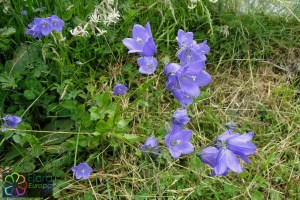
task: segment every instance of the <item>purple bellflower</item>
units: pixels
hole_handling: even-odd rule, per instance
[[[253,137],[254,133],[253,132],[245,133],[242,135],[235,133],[230,129],[228,129],[222,134],[218,136],[215,140],[215,145],[204,148],[200,153],[200,157],[202,162],[211,166],[213,169],[212,175],[214,176],[217,175],[226,176],[230,170],[236,173],[240,173],[246,171],[242,167],[239,161],[237,155],[244,161],[248,164],[250,162],[247,156],[253,154],[256,150],[256,146],[250,141]]]
[[[185,109],[177,109],[174,113],[172,117],[172,124],[175,125],[176,125],[182,128],[184,127],[184,125],[190,121],[190,119],[187,115],[187,110]]]
[[[184,108],[189,104],[193,103],[193,97],[198,97],[200,94],[200,88],[207,85],[212,81],[211,77],[208,73],[204,71],[205,61],[200,60],[200,61],[195,62],[182,66],[176,63],[171,63],[166,65],[165,69],[165,73],[168,79],[167,82],[167,89],[172,92],[175,97],[180,103]]]
[[[142,26],[138,24],[134,25],[132,32],[132,38],[126,38],[122,41],[125,46],[129,49],[128,53],[139,53],[140,55],[149,57],[153,56],[156,51],[156,46],[153,39],[151,29],[149,22],[148,21],[145,28]]]
[[[29,24],[29,29],[27,29],[25,33],[31,35],[32,35],[33,38],[37,38],[41,39],[43,36],[47,36],[53,31],[61,32],[64,25],[64,23],[58,16],[54,15],[50,16],[52,17],[42,18],[35,18],[32,23]]]
[[[192,96],[189,95],[182,91],[183,90],[178,89],[174,89],[172,92],[174,96],[179,102],[183,108],[186,108],[187,105],[191,105],[193,103],[193,99]]]
[[[128,88],[123,84],[118,83],[114,86],[113,93],[114,95],[118,95],[123,96],[128,90]]]
[[[5,116],[1,119],[3,119],[5,123],[5,126],[9,126],[15,128],[17,128],[18,124],[22,121],[22,118],[17,116],[9,115]]]
[[[137,62],[140,68],[139,67],[139,72],[142,74],[153,74],[156,69],[157,65],[158,64],[156,59],[155,58],[151,56],[152,57],[141,57],[137,59]]]
[[[181,28],[178,32],[176,39],[178,43],[179,48],[180,48],[178,52],[177,51],[177,56],[180,60],[180,65],[184,65],[195,62],[196,61],[205,61],[206,59],[205,53],[206,55],[210,50],[209,46],[206,45],[207,41],[205,41],[199,44],[198,45],[194,39],[193,41],[193,34],[194,33],[190,32],[185,33]]]
[[[58,16],[54,15],[53,15],[47,19],[50,21],[53,31],[54,30],[58,32],[62,32],[62,29],[64,25],[64,21],[59,18]]]
[[[41,35],[48,36],[53,29],[53,28],[49,19],[47,18],[35,18],[34,20],[35,30],[36,30],[43,34]]]
[[[164,140],[165,143],[170,153],[173,158],[177,158],[183,154],[189,154],[193,152],[194,151],[194,147],[190,142],[192,135],[192,131],[183,129],[179,126],[175,125],[173,125],[171,130],[166,136]]]
[[[94,170],[86,163],[80,163],[79,165],[72,167],[72,171],[76,173],[75,174],[76,179],[82,179],[80,178],[87,179],[88,179],[90,175],[90,173]]]
[[[158,142],[155,138],[151,136],[152,137],[148,137],[145,142],[146,143],[142,145],[139,149],[145,153],[147,153],[147,151],[151,150],[153,154],[158,155],[161,151],[161,149],[156,147],[159,145],[158,144]]]

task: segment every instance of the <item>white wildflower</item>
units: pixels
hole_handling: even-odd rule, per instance
[[[86,28],[88,24],[88,23],[83,27],[79,25],[72,30],[70,30],[71,34],[74,36],[87,36],[88,34],[87,30],[86,32]]]

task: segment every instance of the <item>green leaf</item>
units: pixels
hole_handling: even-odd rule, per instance
[[[121,120],[117,122],[117,126],[120,128],[124,128],[130,123],[132,119],[121,119]]]
[[[32,148],[32,157],[33,155],[36,159],[37,158],[43,153],[42,148],[40,144],[35,144]]]
[[[35,93],[31,90],[25,90],[24,93],[24,97],[28,100],[32,100],[36,98],[36,97]]]
[[[14,77],[10,76],[8,76],[8,75],[4,73],[4,74],[0,76],[0,83],[2,88],[5,89],[13,89],[17,88],[17,85]]]

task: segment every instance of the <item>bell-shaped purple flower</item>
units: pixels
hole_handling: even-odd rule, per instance
[[[205,61],[206,59],[205,53],[206,54],[210,51],[210,47],[206,45],[207,41],[205,41],[199,44],[198,45],[194,39],[193,41],[193,34],[194,33],[190,32],[185,33],[181,28],[178,32],[178,33],[176,38],[178,43],[179,48],[180,48],[176,55],[180,60],[180,65],[184,65],[199,61]]]
[[[165,140],[164,138],[165,143],[168,148],[170,153],[173,158],[178,158],[180,155],[185,154],[189,154],[193,152],[194,151],[194,147],[190,142],[192,135],[192,131],[188,130],[184,130],[180,127],[176,125],[173,125],[171,130],[167,136],[166,134]]]
[[[239,161],[237,156],[247,163],[249,163],[249,160],[247,156],[253,154],[256,150],[256,146],[250,141],[253,137],[253,132],[245,133],[242,135],[233,132],[229,129],[222,134],[218,136],[215,140],[215,146],[210,146],[203,149],[200,153],[200,157],[202,162],[209,165],[214,168],[212,175],[219,175],[223,176],[227,175],[229,170],[230,170],[236,173],[240,173],[244,170],[241,165]]]
[[[5,123],[5,126],[9,126],[15,128],[17,128],[18,124],[22,121],[22,118],[17,116],[9,115],[5,116],[1,119],[3,119]]]
[[[172,92],[174,96],[179,102],[183,108],[186,108],[186,106],[191,104],[193,103],[193,99],[192,96],[189,95],[182,91],[183,90],[178,89],[174,89]]]
[[[90,175],[90,173],[94,170],[86,163],[80,163],[79,165],[72,167],[72,171],[76,173],[75,174],[76,179],[88,179]]]
[[[152,57],[141,57],[137,59],[137,62],[140,68],[139,67],[139,72],[142,74],[153,74],[157,67],[157,63],[158,64],[156,59],[155,58],[151,56]]]
[[[185,109],[177,109],[174,113],[172,117],[172,124],[175,125],[176,125],[182,128],[184,127],[184,125],[190,121],[190,119],[187,115],[187,110]]]
[[[123,96],[128,90],[128,89],[124,84],[118,83],[114,86],[113,90],[113,94],[116,95],[118,95]]]
[[[147,138],[145,142],[146,143],[142,145],[139,149],[145,153],[150,150],[151,150],[153,154],[157,155],[162,151],[160,150],[162,149],[158,148],[158,141],[155,139],[157,138],[155,138],[151,136],[152,137]]]
[[[53,31],[54,30],[58,32],[62,32],[62,29],[64,25],[64,21],[59,18],[58,16],[54,15],[53,15],[47,19],[50,21]]]
[[[185,33],[182,29],[179,29],[178,32],[176,39],[178,43],[178,45],[181,49],[181,47],[185,47],[191,45],[193,42],[193,32],[189,32]]]
[[[150,57],[148,56],[153,56],[156,51],[156,46],[152,36],[151,28],[149,23],[148,21],[145,28],[142,26],[138,24],[134,25],[132,32],[132,38],[127,38],[123,39],[123,44],[129,49],[128,53],[139,53],[140,55]]]
[[[52,25],[49,19],[45,18],[35,18],[34,20],[35,30],[41,33],[42,35],[47,36],[48,36],[53,29]]]
[[[168,73],[168,78],[167,87],[169,91],[174,89],[175,88],[179,89],[190,96],[194,97],[198,97],[200,95],[200,91],[199,87],[201,87],[205,86],[211,82],[211,77],[208,73],[203,70],[205,65],[205,61],[200,61],[192,63],[191,63],[182,67],[179,64],[175,63],[171,63],[167,65],[166,64],[165,74]]]
[[[35,26],[31,27],[31,28],[26,30],[25,34],[32,35],[33,38],[37,38],[41,39],[43,36],[40,31],[41,30],[36,30]]]

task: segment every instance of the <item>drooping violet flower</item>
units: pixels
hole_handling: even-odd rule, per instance
[[[25,34],[32,35],[33,38],[37,38],[41,39],[43,36],[39,30],[38,31],[34,25],[32,27],[26,30]]]
[[[157,65],[158,64],[156,59],[155,58],[151,56],[152,57],[141,57],[137,59],[137,62],[140,68],[139,67],[139,72],[142,74],[153,74],[156,69]]]
[[[188,46],[192,44],[194,42],[193,37],[193,32],[189,32],[185,33],[182,29],[179,29],[178,32],[176,39],[178,43],[179,48]]]
[[[219,175],[223,176],[227,175],[229,170],[230,170],[236,173],[240,173],[244,171],[239,161],[237,156],[247,163],[249,163],[249,160],[247,156],[253,154],[256,150],[256,146],[250,141],[253,137],[254,133],[253,132],[245,133],[242,135],[233,132],[229,129],[222,134],[218,136],[215,140],[215,145],[204,148],[200,153],[200,158],[202,162],[211,166],[213,169],[212,176]]]
[[[49,19],[45,18],[35,18],[34,20],[35,30],[39,31],[42,35],[47,36],[48,36],[53,29],[53,28]]]
[[[138,53],[143,56],[153,56],[156,51],[156,46],[153,39],[151,29],[149,22],[148,21],[145,28],[142,26],[138,24],[134,25],[132,32],[132,38],[126,38],[122,41],[125,46],[129,49],[128,53]]]
[[[194,33],[190,32],[185,33],[181,28],[178,32],[176,39],[178,43],[179,48],[180,48],[176,55],[180,60],[180,65],[184,65],[198,61],[205,61],[206,59],[205,53],[206,54],[210,51],[210,47],[206,45],[207,41],[205,41],[199,44],[198,45],[194,39],[193,41],[193,34]]]
[[[76,179],[80,179],[80,178],[84,179],[88,179],[90,175],[90,173],[94,170],[86,163],[80,163],[79,165],[72,167],[72,171],[76,173],[75,174]]]
[[[54,15],[53,15],[47,19],[50,21],[53,31],[54,30],[58,32],[62,32],[62,29],[64,25],[64,21],[59,18],[58,16]]]
[[[43,35],[44,36],[47,36],[54,30],[58,32],[62,32],[62,29],[64,25],[64,23],[58,16],[54,15],[50,16],[52,17],[42,18],[35,18],[29,25],[29,29],[27,29],[25,33],[31,35],[32,35],[33,38],[37,38],[41,39]]]
[[[123,96],[128,90],[128,89],[124,84],[118,83],[114,86],[113,93],[114,95],[118,95]]]
[[[18,124],[22,121],[22,118],[17,116],[9,115],[5,116],[1,119],[3,119],[5,123],[5,126],[9,126],[15,128],[17,128]]]
[[[158,146],[158,141],[155,139],[157,138],[155,138],[151,136],[152,137],[148,137],[145,142],[146,143],[142,145],[139,149],[145,153],[147,153],[147,151],[151,150],[153,154],[158,155],[161,151],[160,147],[159,149]]]
[[[169,73],[168,78],[167,87],[169,91],[170,91],[176,88],[182,90],[182,91],[190,96],[194,97],[198,97],[200,95],[200,91],[199,87],[201,87],[205,86],[211,82],[211,77],[208,73],[203,70],[205,66],[205,62],[203,61],[200,61],[192,63],[186,65],[182,67],[179,64],[175,63],[171,63],[166,65],[165,73]]]
[[[165,143],[168,148],[170,153],[173,158],[177,158],[181,155],[184,154],[188,154],[194,151],[194,147],[190,142],[192,135],[192,131],[188,130],[185,130],[180,127],[176,125],[174,125],[173,124],[172,129],[166,136],[164,140]]]
[[[186,108],[186,106],[191,104],[193,103],[193,99],[192,96],[189,95],[182,91],[183,90],[178,89],[174,89],[172,92],[174,96],[179,102],[183,108]]]
[[[172,117],[172,124],[175,125],[176,125],[182,128],[184,127],[184,125],[190,121],[190,119],[187,115],[187,110],[185,109],[177,109],[174,113]]]

